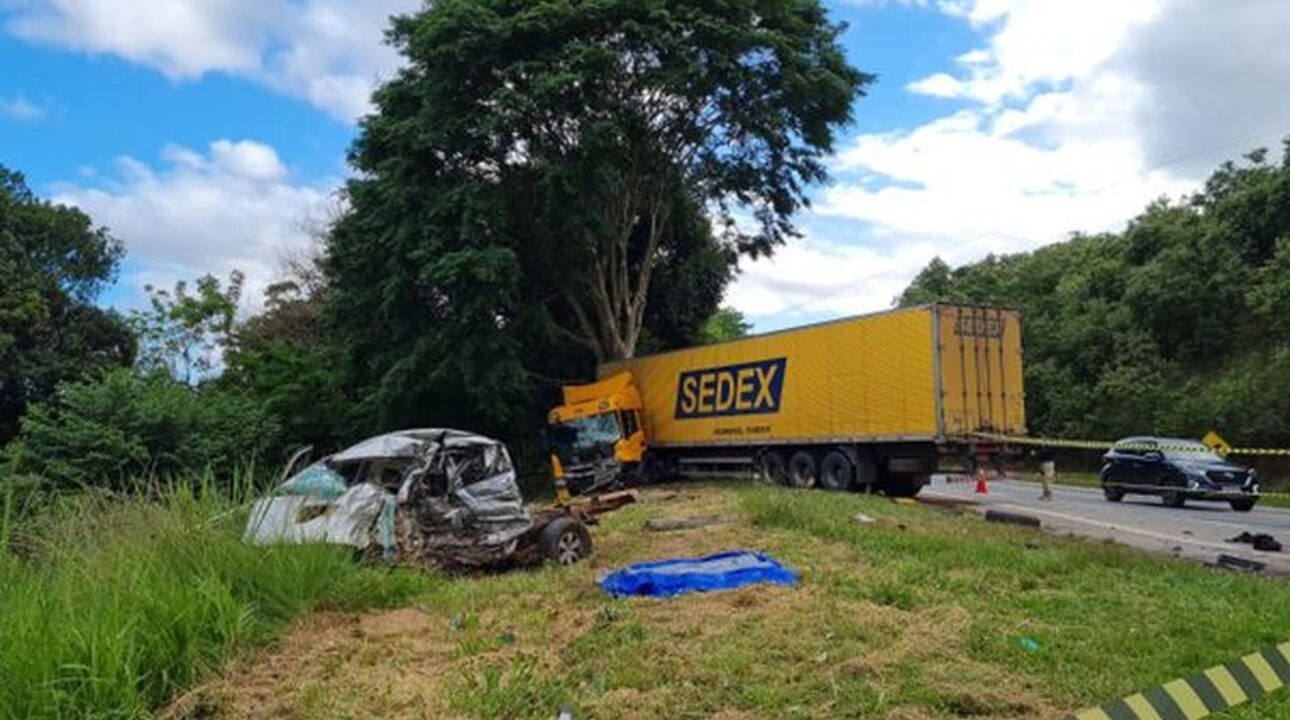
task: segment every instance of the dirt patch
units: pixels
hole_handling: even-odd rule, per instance
[[[445,625],[412,608],[359,616],[331,613],[318,614],[300,622],[278,647],[236,663],[222,680],[204,688],[205,702],[215,708],[217,717],[245,719],[351,717],[453,717],[441,703],[443,678],[454,666],[456,643]]]

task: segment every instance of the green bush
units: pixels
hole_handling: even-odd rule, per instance
[[[135,498],[111,502],[89,493],[63,499],[40,517],[0,537],[0,691],[0,718],[145,717],[224,662],[232,652],[270,638],[296,616],[324,607],[347,609],[393,604],[425,585],[425,574],[369,568],[358,565],[347,548],[324,546],[250,547],[239,540],[246,513],[223,494],[194,492],[191,485],[174,485],[159,502]]]
[[[133,490],[138,478],[154,479],[209,472],[219,481],[228,481],[243,458],[255,458],[274,441],[275,425],[260,405],[235,392],[196,389],[161,375],[141,375],[125,369],[106,373],[101,378],[64,385],[53,398],[34,405],[23,419],[20,439],[6,450],[15,472],[42,476],[58,488],[94,486],[117,490]]]

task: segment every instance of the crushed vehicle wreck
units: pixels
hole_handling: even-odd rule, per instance
[[[459,430],[431,428],[400,431],[374,437],[325,458],[293,474],[276,488],[272,495],[255,502],[246,531],[246,540],[260,545],[276,542],[322,542],[348,545],[366,553],[379,554],[387,560],[445,566],[537,562],[544,558],[566,565],[587,557],[593,547],[584,521],[605,509],[554,508],[533,512],[525,508],[509,453],[502,442]],[[286,473],[300,463],[294,457]]]

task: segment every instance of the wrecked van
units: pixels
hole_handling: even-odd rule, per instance
[[[531,513],[524,505],[507,447],[496,440],[461,430],[431,428],[398,431],[370,438],[296,471],[253,506],[244,537],[250,543],[319,542],[345,545],[389,561],[443,566],[538,562],[544,558],[568,566],[591,553],[591,538],[580,514],[568,508],[555,508]]]

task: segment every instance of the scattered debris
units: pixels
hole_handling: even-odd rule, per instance
[[[765,554],[746,551],[731,551],[699,558],[682,558],[640,563],[609,573],[600,582],[602,589],[615,596],[640,595],[658,597],[669,597],[689,592],[731,589],[757,583],[796,585],[797,574]]]
[[[572,707],[568,705],[564,705],[559,708],[559,713],[556,720],[574,720],[575,718],[574,711]]]
[[[989,522],[1012,524],[1037,528],[1041,526],[1040,519],[1034,516],[1011,512],[992,509],[985,513],[985,520]]]
[[[1282,544],[1272,536],[1266,533],[1251,533],[1247,531],[1227,540],[1227,542],[1248,544],[1252,545],[1255,550],[1267,552],[1281,552],[1283,548]]]
[[[1259,572],[1267,568],[1265,563],[1225,554],[1220,554],[1217,559],[1216,564],[1217,567],[1236,571],[1253,572]]]
[[[476,434],[450,429],[420,429],[395,432],[370,438],[304,468],[279,485],[273,495],[254,503],[245,538],[256,545],[277,542],[322,542],[348,545],[363,551],[379,548],[384,559],[443,566],[534,562],[544,557],[566,565],[591,554],[591,540],[583,522],[635,499],[634,494],[617,494],[575,507],[559,507],[532,513],[525,508],[509,453],[501,442]],[[297,454],[288,466],[288,471],[301,460]]]
[[[714,516],[704,516],[650,519],[645,524],[646,530],[657,532],[691,529],[728,522],[724,517],[712,515]]]
[[[964,508],[979,505],[979,501],[972,499],[931,495],[921,496],[921,495],[914,499],[916,504],[958,511]]]
[[[1016,644],[1023,649],[1029,651],[1037,651],[1041,649],[1041,645],[1035,638],[1028,636],[1023,636],[1016,638]]]
[[[868,524],[876,522],[876,519],[866,514],[862,513],[858,513],[852,517],[857,523],[864,524]]]

